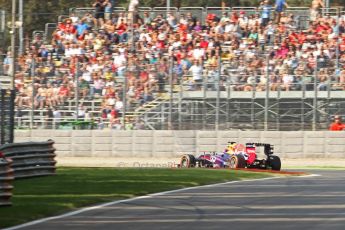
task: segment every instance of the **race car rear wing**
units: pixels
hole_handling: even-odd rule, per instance
[[[265,155],[272,155],[274,153],[273,150],[273,145],[265,143],[246,143],[246,149],[254,149],[254,151],[256,147],[264,147],[264,151]],[[229,142],[227,143],[229,144],[236,144],[236,142],[231,141]]]
[[[265,155],[272,155],[274,153],[273,150],[273,148],[274,150],[273,145],[265,143],[246,143],[246,147],[248,148],[249,147],[255,147],[253,146],[260,147],[264,147],[264,151]]]

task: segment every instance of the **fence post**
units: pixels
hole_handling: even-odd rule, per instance
[[[169,114],[168,121],[169,125],[168,129],[171,130],[173,130],[172,119],[172,114],[173,96],[173,86],[174,88],[173,79],[173,72],[174,62],[174,58],[173,53],[170,58],[169,65],[169,83],[170,87],[169,96]]]
[[[122,121],[123,130],[126,130],[126,120],[127,104],[126,96],[127,92],[127,78],[129,66],[128,59],[126,61],[126,66],[124,74],[124,81],[123,85],[122,100],[123,104]]]
[[[22,24],[19,28],[19,52],[17,52],[21,55],[23,54],[24,38],[23,40],[24,33],[23,26]],[[19,0],[19,7],[18,5],[19,13],[19,20],[20,22],[24,22],[23,15],[23,0]]]
[[[317,85],[317,81],[318,73],[317,75],[318,67],[318,60],[317,56],[315,57],[316,63],[316,64],[314,72],[314,80],[313,84],[314,88],[313,107],[313,113],[312,130],[315,131],[316,131],[317,114],[317,100],[318,92]]]
[[[76,84],[75,91],[75,121],[78,121],[79,107],[79,59],[77,58],[76,66],[75,77]]]
[[[264,130],[267,131],[268,129],[268,117],[269,99],[270,82],[269,67],[269,53],[267,53],[266,56],[266,83],[265,85],[266,89],[265,102],[264,123]]]
[[[219,129],[219,125],[220,107],[220,89],[221,71],[222,63],[221,59],[222,51],[223,50],[219,49],[218,58],[218,62],[217,79],[217,89],[216,106],[216,122],[215,130],[218,131]]]
[[[16,0],[12,0],[12,11],[11,34],[11,55],[12,59],[11,66],[11,75],[10,73],[11,79],[11,87],[9,87],[13,90],[15,87],[15,74],[16,66],[15,68],[16,56],[16,48],[15,50],[16,42],[16,24],[15,26],[16,20]]]
[[[31,104],[32,102],[31,109],[30,124],[30,128],[33,129],[34,119],[35,102],[35,86],[34,82],[35,72],[35,68],[36,62],[35,64],[35,59],[33,58],[32,66],[31,71],[32,87]]]

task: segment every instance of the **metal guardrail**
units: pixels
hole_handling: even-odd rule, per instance
[[[12,196],[12,191],[13,189],[12,182],[14,179],[13,173],[13,169],[11,167],[12,160],[7,158],[5,158],[2,156],[0,156],[0,206],[8,206],[12,204],[10,200]],[[2,154],[1,151],[0,154]]]
[[[144,12],[148,12],[151,18],[155,18],[159,14],[163,15],[164,18],[168,12],[169,12],[179,19],[181,14],[191,13],[194,18],[204,23],[206,19],[208,14],[214,14],[221,18],[222,13],[226,12],[228,14],[234,12],[238,14],[242,11],[247,15],[260,14],[261,10],[260,7],[196,7],[179,7],[181,8],[173,7],[152,7],[154,8],[146,7],[139,7],[138,10],[139,15],[142,16]],[[284,11],[288,14],[292,14],[298,21],[300,17],[304,21],[298,26],[302,29],[306,26],[309,21],[310,13],[310,7],[289,7]],[[94,13],[95,9],[94,7],[81,7],[79,8],[70,8],[69,11],[71,15],[72,13],[77,16],[82,17],[86,13]],[[344,8],[322,8],[321,12],[324,17],[327,14],[334,17],[339,13],[344,16],[344,11],[340,11]],[[127,9],[123,7],[113,7],[113,13],[127,13]]]
[[[321,8],[321,12],[323,16],[327,15],[327,14],[331,16],[337,16],[339,11],[340,14],[340,12],[338,8]]]
[[[203,22],[205,21],[204,8],[202,7],[182,7],[178,9],[180,14],[184,13],[186,15],[189,13],[194,17],[201,22]]]
[[[206,7],[206,16],[210,14],[214,14],[218,17],[220,18],[222,17],[222,13],[227,13],[228,17],[229,15],[230,17],[231,9],[230,7]]]
[[[57,28],[57,24],[55,23],[46,23],[45,25],[44,40],[48,42],[49,41],[51,41],[53,33]]]
[[[179,7],[181,8],[173,7],[152,7],[154,8],[148,7],[139,7],[137,11],[148,11],[146,12],[156,11],[169,12],[176,11],[180,12],[181,11],[185,12],[189,10],[194,11],[196,10],[197,12],[201,11],[204,13],[214,13],[219,14],[219,12],[236,12],[238,13],[242,11],[249,15],[258,13],[261,11],[260,7],[202,7]],[[296,15],[306,15],[306,12],[310,12],[310,7],[289,7],[284,10],[288,13],[292,13]],[[95,9],[94,7],[78,7],[76,8],[70,8],[69,11],[70,14],[75,13],[73,14],[94,13]],[[329,14],[334,16],[338,13],[338,8],[321,8],[322,15]],[[127,12],[127,9],[123,7],[114,7],[112,12]],[[340,12],[345,12],[345,11],[341,10],[345,8],[341,8]]]
[[[12,167],[14,171],[14,175],[15,179],[22,178],[34,177],[39,176],[54,175],[56,170],[55,152],[55,148],[53,146],[54,142],[53,140],[49,140],[45,142],[28,142],[8,144],[2,145],[0,148],[0,152],[3,152],[4,156],[9,159],[13,160]]]
[[[58,22],[62,22],[66,19],[70,17],[69,15],[59,15],[58,18]]]

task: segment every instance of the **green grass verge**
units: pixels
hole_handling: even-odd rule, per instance
[[[272,175],[267,173],[258,173],[241,171],[225,170],[187,169],[116,168],[58,168],[56,176],[42,177],[18,180],[14,181],[14,188],[12,200],[13,205],[8,207],[0,207],[0,228],[12,226],[45,217],[59,214],[85,206],[100,203],[158,192],[188,187],[230,181],[248,179],[263,178]]]

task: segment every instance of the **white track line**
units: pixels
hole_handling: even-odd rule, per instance
[[[303,178],[314,177],[318,177],[323,175],[317,174],[308,174],[310,175],[306,175],[298,176]]]
[[[269,177],[267,178],[255,179],[236,181],[232,181],[221,183],[207,185],[197,186],[168,191],[156,193],[151,194],[123,200],[118,200],[111,202],[110,202],[95,206],[83,208],[75,211],[70,212],[60,215],[41,219],[33,221],[12,227],[3,229],[6,230],[14,230],[38,224],[52,220],[54,220],[79,214],[85,212],[105,207],[122,203],[131,202],[137,200],[145,199],[177,192],[190,190],[193,189],[203,188],[214,187],[221,185],[225,185],[237,183],[242,182],[248,182],[261,181],[275,179],[280,179],[285,177]],[[313,174],[312,175],[308,175],[308,177],[318,176],[320,175]],[[298,176],[294,178],[303,177],[307,177],[305,176]]]

